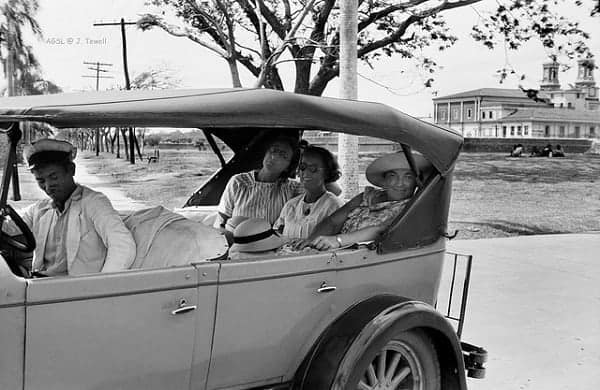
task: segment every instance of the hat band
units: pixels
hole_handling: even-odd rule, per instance
[[[233,236],[233,243],[238,244],[246,244],[261,240],[269,237],[273,235],[279,236],[279,234],[275,231],[272,229],[267,230],[267,231],[252,235],[246,236],[237,237]]]

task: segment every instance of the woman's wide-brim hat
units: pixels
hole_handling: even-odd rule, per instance
[[[281,247],[284,243],[284,241],[277,232],[273,230],[269,222],[263,219],[251,218],[242,222],[235,228],[233,236],[233,244],[230,251],[247,252],[259,252],[273,250]]]
[[[410,170],[410,166],[403,152],[396,152],[398,153],[393,153],[382,156],[374,160],[366,169],[366,179],[372,184],[378,187],[383,187],[385,180],[383,175],[387,172],[397,170],[403,170],[405,169]],[[426,159],[421,155],[416,153],[412,153],[413,158],[420,173],[429,168],[430,165]]]
[[[29,170],[46,164],[61,163],[66,161],[71,162],[76,158],[77,148],[67,141],[47,138],[44,138],[33,142],[24,148],[23,154]]]

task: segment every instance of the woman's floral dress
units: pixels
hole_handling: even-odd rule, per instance
[[[404,208],[409,199],[397,201],[388,201],[375,203],[376,200],[384,190],[378,189],[371,187],[366,187],[363,193],[363,198],[359,206],[350,212],[340,231],[341,234],[353,232],[369,227],[376,226],[387,226],[397,217]]]

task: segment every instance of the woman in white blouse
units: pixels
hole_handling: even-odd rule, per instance
[[[298,169],[299,177],[305,192],[291,199],[284,205],[280,215],[274,225],[275,229],[281,231],[283,236],[292,239],[298,238],[306,239],[320,222],[341,207],[342,201],[334,194],[328,191],[326,187],[337,180],[341,175],[336,159],[327,149],[315,146],[309,146],[304,149]]]
[[[273,224],[278,217],[284,204],[290,199],[304,192],[301,183],[289,179],[294,177],[300,154],[300,149],[297,139],[285,136],[279,136],[269,141],[266,146],[266,151],[262,163],[262,167],[258,170],[237,174],[231,177],[222,195],[217,209],[219,214],[215,227],[224,229],[226,223],[229,218],[240,216],[250,218],[262,218]]]

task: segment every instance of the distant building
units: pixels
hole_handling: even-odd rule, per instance
[[[456,130],[466,137],[527,138],[559,137],[572,138],[600,138],[600,109],[599,90],[593,78],[594,61],[590,59],[578,61],[579,73],[574,85],[570,85],[570,89],[561,89],[558,77],[558,63],[552,62],[543,65],[543,79],[539,90],[504,89],[498,88],[483,88],[434,98],[434,123]]]

